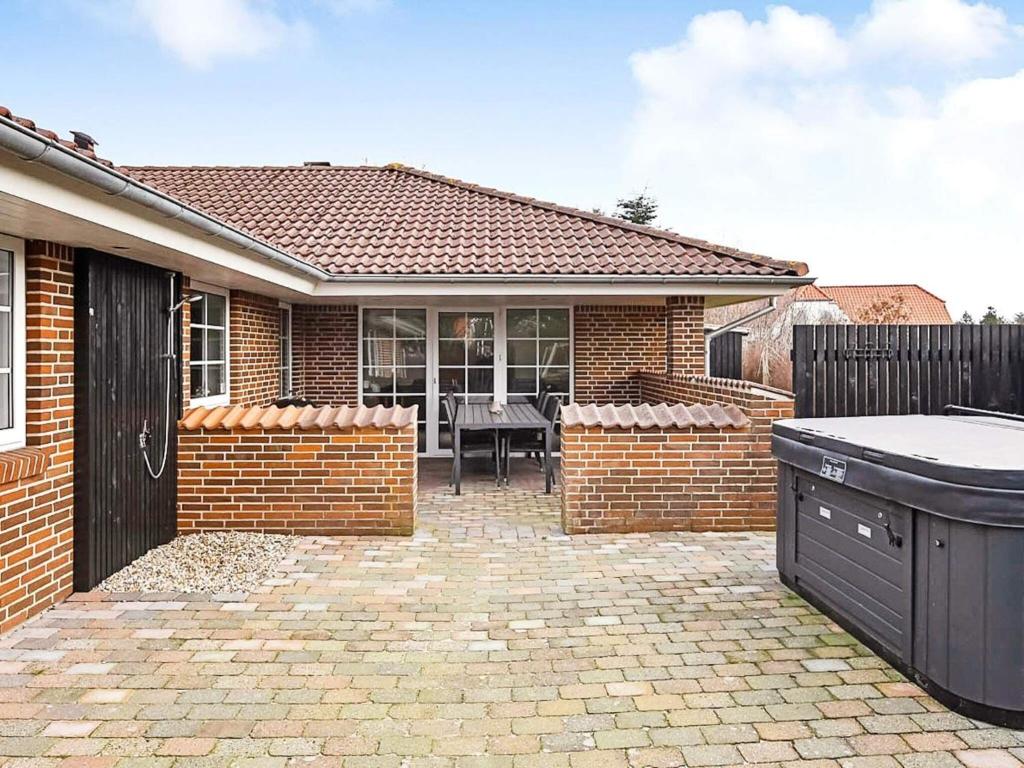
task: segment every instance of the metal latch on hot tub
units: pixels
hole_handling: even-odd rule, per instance
[[[901,548],[903,543],[903,536],[895,532],[891,526],[890,519],[887,517],[883,526],[887,536],[889,547]],[[882,513],[879,513],[879,517],[881,517]]]

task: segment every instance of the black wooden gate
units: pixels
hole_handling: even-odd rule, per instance
[[[1024,326],[1014,325],[799,325],[794,327],[793,378],[797,417],[922,414],[940,414],[948,404],[1014,413],[1024,413]]]
[[[173,539],[176,528],[176,426],[180,402],[180,374],[175,363],[171,391],[171,419],[168,424],[165,413],[167,366],[165,361],[168,306],[171,301],[171,273],[144,264],[93,251],[78,250],[75,260],[75,470],[74,589],[88,590],[153,547]],[[147,421],[152,431],[149,452],[155,469],[162,457],[164,430],[169,428],[167,467],[158,481],[148,475],[138,439]],[[180,349],[180,327],[174,334],[175,353]],[[181,280],[174,276],[175,301]]]
[[[709,372],[710,376],[734,379],[743,379],[743,347],[744,333],[736,331],[730,331],[712,339],[709,351]]]

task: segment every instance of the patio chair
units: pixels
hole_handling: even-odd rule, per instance
[[[525,453],[528,458],[537,455],[545,472],[551,477],[551,483],[555,483],[553,463],[549,462],[546,467],[543,462],[545,447],[545,435],[543,431],[537,430],[515,430],[507,433],[503,436],[504,445],[502,449],[505,463],[504,477],[508,480],[510,467],[510,458],[513,451]],[[540,411],[550,423],[553,433],[559,415],[562,402],[561,396],[549,394],[544,403],[544,409]],[[559,449],[559,439],[556,432],[552,438],[551,452],[552,456]]]
[[[487,456],[491,458],[494,464],[494,468],[496,484],[500,486],[500,444],[497,430],[479,431],[474,430],[463,432],[460,444],[460,454],[463,459],[472,457]],[[452,450],[454,451],[454,441],[455,425],[458,412],[459,404],[453,392],[449,389],[441,403],[449,426],[452,439]],[[453,459],[449,482],[449,486],[455,485],[455,463],[453,454]]]
[[[550,389],[549,385],[544,385],[539,394],[530,396],[529,400],[542,414],[546,414],[546,408],[551,395]],[[537,461],[538,465],[542,466],[542,452],[538,452],[528,451],[526,456]],[[543,441],[543,434],[540,434],[539,440]]]

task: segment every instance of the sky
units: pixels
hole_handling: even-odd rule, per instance
[[[614,210],[617,199],[645,191],[660,202],[658,226],[774,257],[806,261],[821,284],[917,282],[947,300],[954,317],[993,305],[1008,317],[1024,309],[1024,1],[981,3],[952,0],[867,0],[863,2],[687,2],[680,0],[69,0],[1,0],[4,55],[0,76],[0,103],[58,133],[81,129],[99,140],[99,153],[119,164],[295,164],[314,159],[346,164],[399,162],[481,184],[585,209]]]

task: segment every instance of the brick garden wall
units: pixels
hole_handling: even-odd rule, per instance
[[[230,297],[229,367],[231,403],[246,406],[254,405],[265,406],[278,399],[280,391],[280,316],[278,300],[243,291],[232,291]]]
[[[666,353],[665,307],[645,305],[580,305],[574,309],[574,396],[577,403],[637,401],[640,389],[634,374],[640,369],[663,367]]]
[[[772,421],[793,416],[793,396],[741,382],[647,371],[637,375],[641,401],[695,404],[735,404],[748,416],[751,425],[742,429],[619,428],[564,426],[562,431],[561,484],[563,527],[567,533],[625,532],[663,530],[724,531],[774,529],[776,473],[770,442]]]
[[[27,343],[26,448],[0,453],[0,633],[8,630],[68,595],[72,589],[74,352],[73,345],[73,254],[71,248],[41,241],[26,242],[26,337]]]
[[[241,530],[308,535],[409,535],[413,532],[417,477],[415,424],[402,427],[381,427],[310,429],[286,428],[223,429],[179,431],[178,530],[183,534],[206,530]]]
[[[319,404],[337,405],[358,402],[358,309],[354,306],[322,306],[294,305],[293,310],[293,358],[295,391]]]

